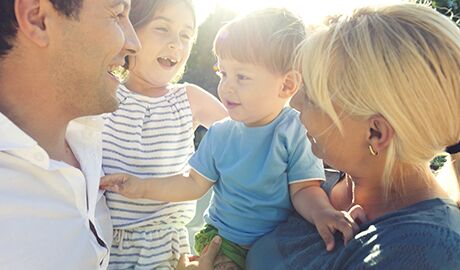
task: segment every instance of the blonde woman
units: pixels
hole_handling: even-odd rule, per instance
[[[361,205],[366,213],[368,221],[361,224],[359,233],[345,247],[340,240],[332,252],[328,252],[320,245],[321,239],[314,226],[296,215],[254,244],[247,258],[247,268],[253,269],[460,269],[460,211],[458,201],[458,178],[452,173],[440,173],[437,180],[429,167],[430,160],[447,148],[454,162],[458,157],[460,134],[460,29],[447,18],[428,7],[412,4],[400,4],[377,8],[361,8],[350,16],[335,18],[305,41],[301,48],[299,57],[305,88],[296,95],[291,103],[301,111],[301,119],[307,130],[314,154],[332,166],[347,173],[343,179],[327,190],[333,205],[340,210],[346,210],[355,205]],[[448,193],[441,183],[453,186]],[[450,162],[444,169],[452,169]]]

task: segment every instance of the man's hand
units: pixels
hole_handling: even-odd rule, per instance
[[[136,198],[143,198],[144,196],[145,188],[142,187],[143,181],[139,178],[128,174],[122,173],[118,173],[116,174],[109,175],[101,177],[100,189],[103,189],[118,193],[126,197],[135,199]]]
[[[194,257],[190,258],[186,255],[181,255],[178,265],[176,270],[214,270],[214,262],[219,252],[222,240],[219,236],[215,236],[207,247],[202,253],[200,257]]]

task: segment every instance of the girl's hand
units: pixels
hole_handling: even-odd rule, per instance
[[[100,189],[103,189],[118,193],[128,198],[143,198],[145,190],[143,186],[144,181],[137,177],[128,174],[122,173],[115,174],[109,175],[101,177]]]

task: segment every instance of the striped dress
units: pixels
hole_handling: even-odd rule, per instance
[[[186,91],[185,85],[173,85],[166,95],[159,97],[148,97],[129,91],[125,86],[121,86],[116,93],[120,103],[118,110],[104,116],[105,122],[103,133],[103,169],[106,174],[125,172],[142,178],[151,177],[160,178],[174,175],[188,171],[188,161],[194,151],[193,139],[194,135],[192,115]],[[181,253],[189,253],[188,233],[185,225],[195,216],[195,201],[174,203],[148,200],[132,200],[115,193],[107,192],[107,202],[110,209],[114,230],[114,238],[111,254],[109,269],[174,269]]]

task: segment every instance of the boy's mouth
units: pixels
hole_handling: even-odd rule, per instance
[[[227,109],[232,109],[242,104],[234,102],[229,101],[225,101],[225,103],[224,104]]]

